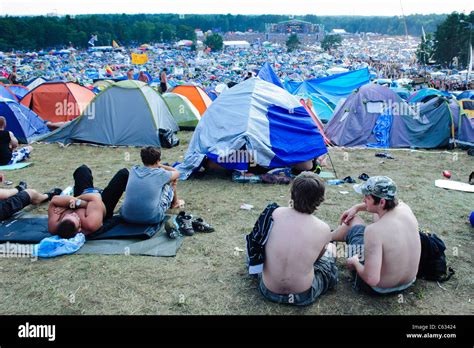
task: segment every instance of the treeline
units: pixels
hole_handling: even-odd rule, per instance
[[[257,16],[237,15],[186,15],[168,14],[148,15],[144,14],[136,15],[87,15],[52,17],[39,16],[31,17],[0,17],[0,51],[8,51],[13,49],[30,50],[57,48],[67,46],[71,43],[75,47],[85,48],[92,34],[97,35],[98,39],[97,45],[110,45],[113,39],[123,45],[140,44],[146,42],[169,42],[179,39],[195,39],[194,29],[199,28],[204,31],[211,30],[215,32],[246,31],[250,29],[261,32],[265,31],[265,23],[276,23],[287,20],[289,16],[275,15],[261,15]],[[326,31],[338,28],[354,33],[359,32],[373,32],[392,35],[405,35],[405,23],[409,35],[420,36],[422,25],[426,32],[434,32],[439,24],[445,20],[446,15],[414,15],[406,16],[405,20],[399,16],[388,17],[326,16],[307,15],[293,18],[324,25]]]

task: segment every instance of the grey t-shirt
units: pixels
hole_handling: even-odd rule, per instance
[[[125,194],[125,199],[120,212],[122,216],[127,222],[136,223],[159,223],[164,219],[165,213],[160,204],[162,197],[163,186],[170,182],[172,173],[161,168],[150,168],[139,165],[132,167],[127,184]]]

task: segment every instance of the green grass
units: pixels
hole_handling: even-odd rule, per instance
[[[2,303],[0,314],[213,314],[307,314],[311,315],[346,314],[364,315],[377,314],[470,314],[474,312],[472,265],[473,230],[468,221],[468,215],[474,208],[474,194],[437,189],[433,182],[441,177],[442,170],[450,170],[453,174],[453,180],[466,181],[473,167],[473,159],[464,152],[423,151],[419,152],[390,150],[396,159],[390,160],[375,157],[376,150],[361,150],[333,148],[330,153],[339,177],[351,176],[355,178],[363,172],[372,176],[381,174],[391,176],[398,185],[401,199],[411,206],[421,225],[441,235],[447,246],[448,264],[456,269],[456,275],[441,288],[434,282],[420,281],[400,298],[396,296],[374,298],[352,292],[348,273],[344,266],[344,260],[338,260],[340,279],[336,289],[321,297],[314,305],[304,308],[296,308],[266,302],[258,292],[256,281],[250,278],[244,265],[244,252],[235,252],[235,248],[245,249],[245,235],[250,232],[261,210],[271,201],[286,205],[289,198],[289,185],[237,184],[226,178],[210,176],[178,183],[179,194],[186,202],[186,210],[197,216],[202,216],[216,227],[216,232],[209,234],[198,234],[186,238],[176,257],[170,258],[131,256],[74,255],[32,262],[28,259],[0,259],[0,296]],[[56,186],[64,187],[72,184],[72,171],[83,162],[92,168],[96,186],[104,186],[118,169],[139,163],[139,149],[100,147],[74,145],[64,148],[57,145],[36,144],[32,156],[33,166],[19,171],[7,172],[7,178],[12,181],[27,180],[29,187],[44,191]],[[351,185],[327,186],[326,200],[315,214],[335,229],[340,213],[351,205],[361,201],[361,197],[352,191]],[[163,151],[163,162],[182,161],[192,133],[180,132],[181,146]],[[250,211],[238,209],[243,202],[256,207]],[[32,212],[45,214],[48,205],[44,204]],[[351,192],[345,195],[338,192],[343,190]]]

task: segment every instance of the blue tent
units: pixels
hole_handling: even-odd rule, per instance
[[[246,169],[246,164],[252,162],[257,165],[268,168],[290,166],[311,160],[328,152],[322,136],[314,121],[297,99],[286,91],[270,83],[257,78],[251,78],[242,82],[223,93],[209,106],[197,126],[189,145],[184,161],[177,168],[182,174],[181,178],[186,179],[203,161],[206,156],[226,169]],[[245,153],[250,154],[245,159]]]
[[[263,80],[272,83],[281,88],[284,88],[280,80],[276,74],[275,73],[271,66],[267,61],[262,67],[259,72],[257,76]]]
[[[0,115],[5,117],[7,122],[7,130],[11,131],[20,143],[29,143],[32,138],[44,134],[49,133],[49,129],[41,118],[31,110],[11,99],[0,98]]]
[[[17,99],[20,100],[30,91],[25,87],[18,85],[8,85],[8,90],[9,88],[10,92],[14,93]]]
[[[304,93],[321,95],[331,102],[333,105],[337,105],[341,98],[345,98],[358,88],[370,82],[370,76],[368,68],[357,70],[320,78],[306,80],[302,82],[285,82],[285,88],[292,94],[299,94]]]
[[[423,88],[425,89],[421,89],[418,91],[413,93],[407,100],[407,102],[412,103],[424,102],[430,99],[430,97],[435,96],[443,96],[450,97],[451,95],[450,93],[431,88]]]
[[[0,85],[0,98],[12,99],[15,100],[16,96],[15,97],[14,93],[7,89],[5,85],[1,84],[3,85]]]
[[[457,100],[466,99],[474,99],[474,90],[467,90],[460,93],[457,97],[456,96]]]

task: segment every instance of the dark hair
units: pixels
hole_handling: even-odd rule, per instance
[[[6,126],[6,118],[4,116],[0,116],[0,128],[5,128]]]
[[[389,211],[393,209],[398,205],[398,201],[396,197],[393,200],[385,199],[385,204],[383,208],[385,210]],[[379,204],[381,200],[381,198],[373,195],[369,195],[373,198],[374,202],[374,204]]]
[[[161,151],[160,149],[156,147],[148,146],[149,147],[142,148],[140,153],[142,161],[144,165],[154,165],[156,162],[161,160]]]
[[[167,68],[163,68],[163,71],[167,71]]]
[[[68,239],[74,237],[76,234],[76,228],[75,223],[68,219],[66,220],[62,220],[58,225],[58,235],[64,239]]]
[[[311,172],[303,172],[297,176],[292,185],[291,190],[291,197],[294,209],[299,212],[308,214],[312,214],[316,209],[324,200],[325,186],[321,179],[315,174]]]

